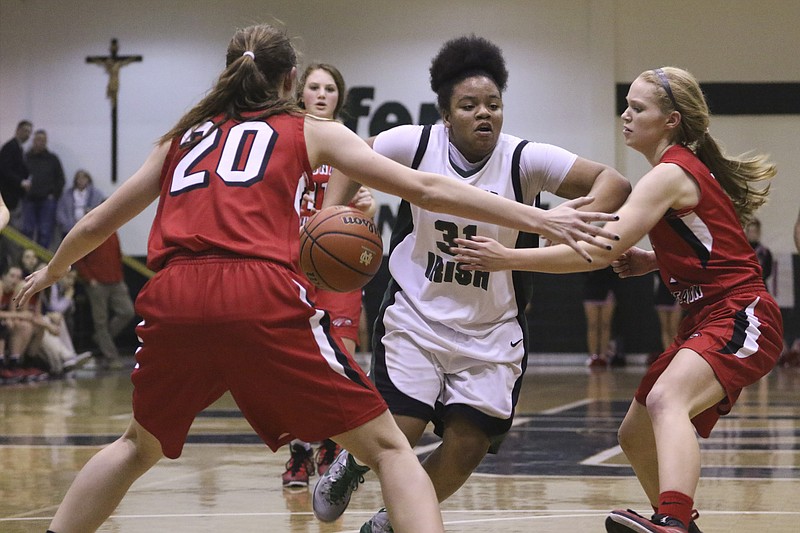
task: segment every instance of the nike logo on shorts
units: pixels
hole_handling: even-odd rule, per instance
[[[510,344],[512,348],[515,347],[520,344],[523,340],[524,339],[521,339],[515,342],[510,342]]]

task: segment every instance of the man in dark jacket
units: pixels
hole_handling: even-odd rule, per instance
[[[30,121],[22,120],[17,125],[15,136],[0,148],[0,192],[9,210],[13,212],[17,207],[25,192],[23,184],[29,178],[29,172],[23,156],[23,145],[30,137],[32,130],[32,125]]]
[[[26,163],[31,175],[30,185],[22,201],[22,232],[45,248],[49,247],[53,236],[56,218],[56,210],[58,201],[64,188],[65,180],[64,172],[59,158],[47,149],[47,133],[43,130],[38,130],[34,133],[32,146],[26,155]]]

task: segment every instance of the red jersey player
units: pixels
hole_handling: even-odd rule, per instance
[[[653,167],[635,186],[625,205],[619,211],[620,220],[605,226],[622,238],[605,249],[588,247],[593,262],[589,264],[567,247],[559,246],[535,250],[510,250],[480,236],[470,241],[459,240],[456,259],[467,264],[464,268],[487,270],[510,269],[559,273],[601,268],[610,264],[621,277],[640,275],[659,269],[662,279],[686,313],[674,342],[649,366],[619,430],[619,440],[655,512],[651,521],[631,511],[615,510],[606,519],[606,530],[612,533],[698,533],[692,502],[700,474],[700,452],[694,429],[706,438],[720,416],[729,412],[743,388],[771,372],[781,351],[783,328],[780,310],[764,285],[759,264],[742,226],[765,201],[768,189],[756,183],[773,177],[776,169],[761,156],[737,159],[724,154],[708,131],[709,111],[697,81],[690,73],[672,66],[643,72],[631,85],[622,117],[625,144],[643,154]],[[633,247],[645,234],[649,235],[653,252]]]

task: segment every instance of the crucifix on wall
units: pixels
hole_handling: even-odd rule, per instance
[[[122,67],[134,62],[142,62],[142,55],[118,55],[118,39],[112,38],[110,46],[110,55],[106,56],[86,56],[86,62],[96,64],[102,66],[105,70],[109,77],[106,94],[111,102],[112,139],[111,158],[111,179],[114,184],[117,180],[117,100],[119,88],[119,72]]]

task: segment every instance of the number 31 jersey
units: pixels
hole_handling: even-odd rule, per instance
[[[468,335],[482,335],[491,327],[517,317],[520,312],[518,294],[523,288],[516,285],[511,271],[489,272],[461,270],[449,250],[455,238],[467,238],[477,235],[490,237],[511,248],[517,246],[519,234],[517,230],[449,215],[427,211],[403,201],[392,237],[389,265],[391,276],[411,305],[429,321],[442,323],[455,330]],[[556,191],[577,157],[563,149],[548,144],[531,143],[510,135],[500,134],[497,144],[486,160],[474,165],[467,163],[450,143],[446,128],[440,124],[430,127],[429,138],[423,126],[400,126],[382,133],[375,139],[373,147],[378,152],[405,165],[444,175],[506,198],[532,205],[539,191]]]
[[[299,252],[299,202],[306,184],[306,177],[312,174],[305,145],[303,117],[281,114],[266,119],[241,122],[229,120],[215,128],[212,121],[208,121],[185,133],[182,138],[173,140],[162,170],[160,201],[148,242],[148,266],[154,270],[160,269],[173,253],[225,252],[275,261],[297,272]],[[200,141],[192,144],[192,140],[199,137]]]

